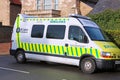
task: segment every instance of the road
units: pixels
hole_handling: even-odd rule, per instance
[[[5,56],[0,56],[0,80],[120,80],[120,71],[119,67],[116,71],[112,72],[108,71],[102,71],[92,74],[85,74],[80,71],[77,67],[73,66],[60,64],[54,63],[41,62],[35,61],[30,61],[25,64],[20,64],[16,63],[15,59],[14,58],[14,57],[7,55]]]

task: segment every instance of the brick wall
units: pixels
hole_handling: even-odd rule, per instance
[[[9,16],[10,10],[9,12],[10,5],[8,4],[10,4],[9,0],[0,0],[0,17],[1,15],[0,19],[0,23],[1,21],[3,25],[9,25],[10,21],[9,18],[10,14]]]
[[[11,40],[12,28],[13,27],[5,26],[0,26],[0,43],[3,42],[10,42]]]

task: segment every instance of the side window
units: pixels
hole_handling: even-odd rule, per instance
[[[33,25],[31,35],[31,37],[38,38],[42,38],[43,37],[44,29],[44,25]]]
[[[46,37],[48,38],[57,39],[64,39],[65,31],[66,26],[64,25],[49,25],[47,31]]]
[[[70,26],[69,30],[69,34],[68,37],[70,40],[74,40],[78,42],[85,43],[86,42],[85,35],[80,27],[76,26]]]

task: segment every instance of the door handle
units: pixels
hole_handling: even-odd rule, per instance
[[[65,44],[65,47],[68,47],[68,44]]]

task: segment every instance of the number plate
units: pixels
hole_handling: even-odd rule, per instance
[[[120,64],[120,61],[115,61],[115,64]]]

